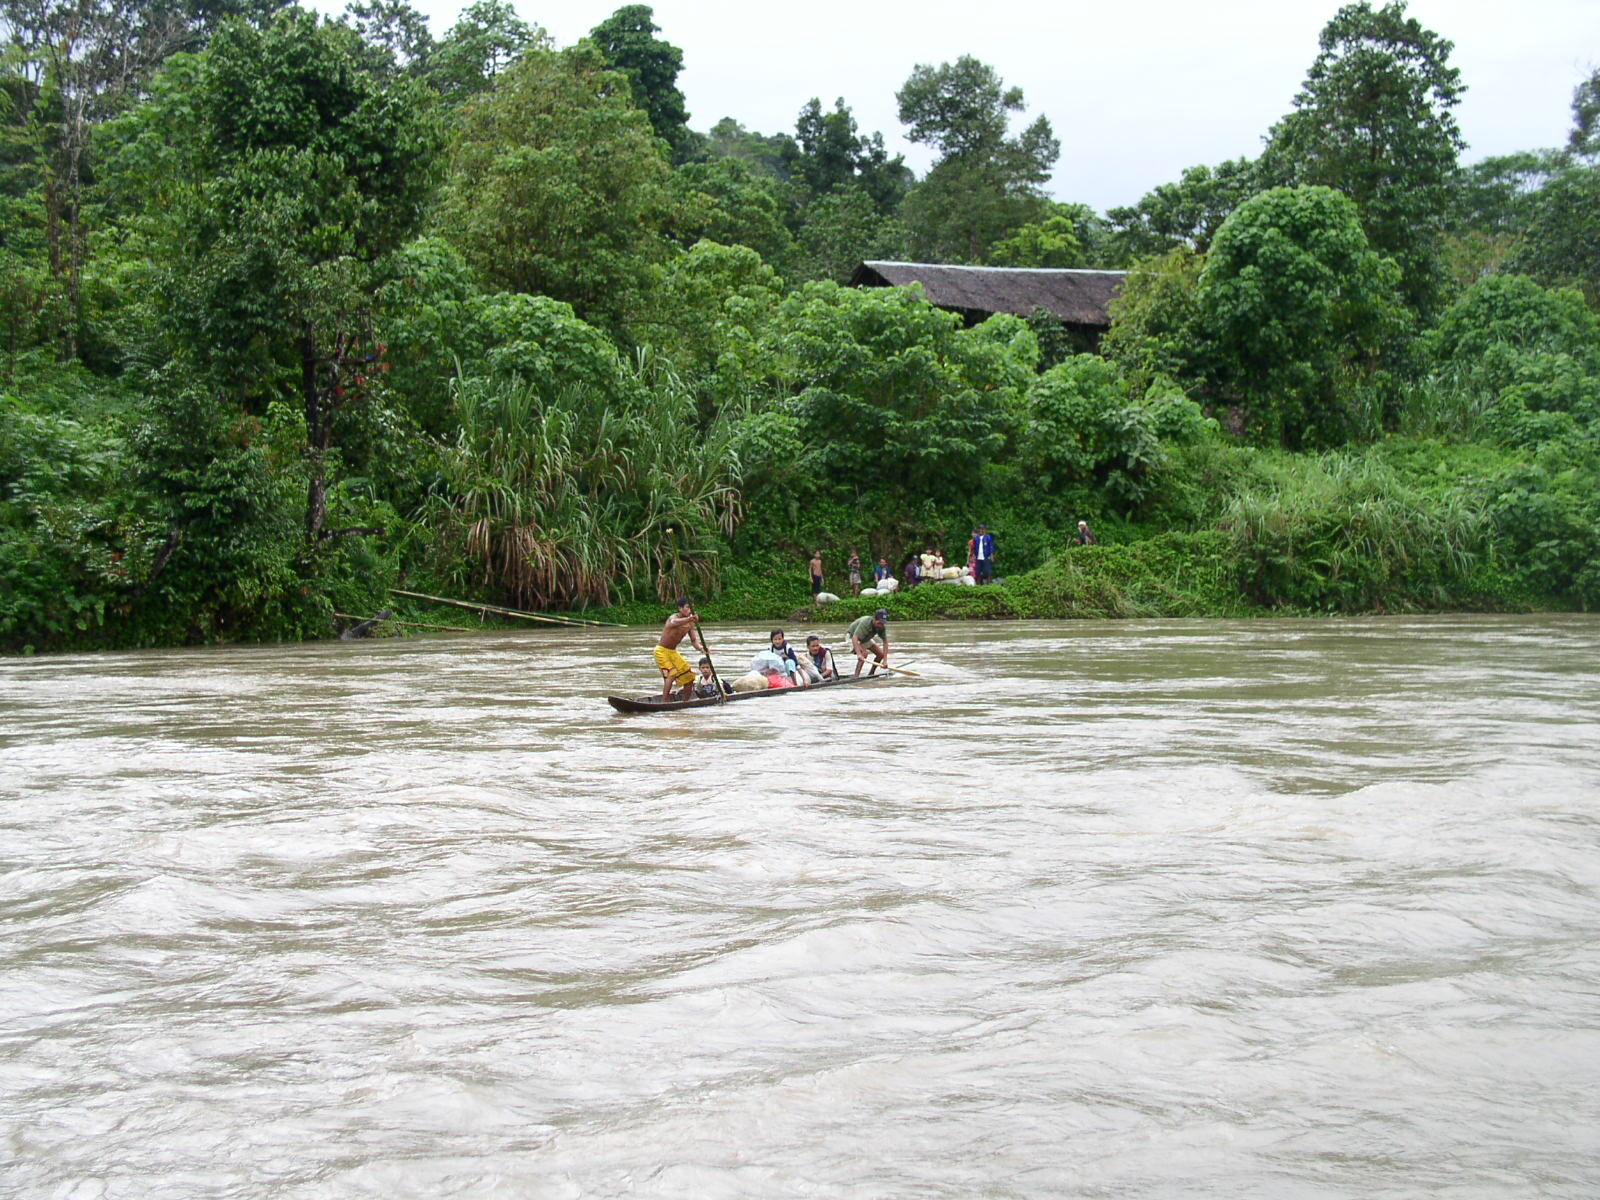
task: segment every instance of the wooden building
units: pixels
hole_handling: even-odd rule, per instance
[[[1055,315],[1073,332],[1093,341],[1110,326],[1109,306],[1127,276],[1125,271],[1107,270],[982,267],[867,260],[858,267],[851,282],[854,287],[890,287],[921,283],[926,299],[936,307],[960,313],[970,326],[998,312],[1026,317],[1041,308]]]

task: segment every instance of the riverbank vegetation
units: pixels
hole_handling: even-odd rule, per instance
[[[1017,88],[975,59],[918,67],[896,94],[909,135],[939,156],[920,180],[839,102],[802,104],[793,133],[757,134],[730,118],[693,130],[675,83],[683,60],[643,6],[625,6],[576,46],[558,47],[499,0],[478,0],[438,39],[406,3],[354,4],[342,21],[244,0],[193,9],[1,3],[0,135],[0,649],[23,651],[330,636],[342,615],[396,608],[390,587],[528,608],[657,620],[662,598],[687,588],[710,617],[767,621],[809,606],[805,559],[821,547],[835,592],[850,548],[871,562],[937,542],[955,562],[979,520],[998,535],[1001,587],[925,586],[884,600],[898,618],[1212,615],[1593,607],[1600,596],[1600,75],[1579,82],[1569,144],[1463,165],[1451,44],[1392,5],[1347,4],[1329,20],[1300,92],[1255,159],[1195,167],[1131,205],[1101,214],[1043,193],[1060,145]],[[1044,311],[968,324],[909,290],[843,286],[867,258],[1130,270],[1108,335],[1091,347]],[[1077,520],[1090,520],[1101,544],[1072,545]],[[838,620],[879,603],[845,599],[827,615]]]

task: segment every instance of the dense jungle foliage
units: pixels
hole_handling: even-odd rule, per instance
[[[920,180],[838,101],[804,103],[792,133],[751,132],[732,117],[694,130],[676,84],[684,60],[642,5],[623,6],[576,46],[559,47],[500,0],[478,0],[439,38],[404,0],[361,0],[336,21],[267,0],[0,0],[0,649],[23,651],[330,636],[346,618],[396,607],[390,587],[534,609],[605,610],[622,619],[656,619],[660,598],[689,588],[713,617],[767,620],[809,603],[805,560],[820,547],[835,591],[849,550],[893,564],[933,543],[958,563],[979,520],[998,536],[1001,587],[921,587],[887,601],[897,616],[1200,615],[1593,606],[1600,591],[1600,72],[1577,85],[1569,144],[1463,165],[1451,44],[1392,5],[1348,4],[1326,26],[1301,89],[1255,159],[1196,166],[1132,205],[1102,214],[1044,193],[1060,149],[1046,116],[1023,125],[1024,94],[974,58],[917,67],[896,94],[908,137],[938,155]],[[844,287],[859,262],[877,257],[966,264],[1129,269],[1109,334],[1090,347],[1044,311],[968,325],[911,290]],[[1077,521],[1089,520],[1101,544],[1074,546]],[[847,599],[831,611],[840,619],[878,603]]]

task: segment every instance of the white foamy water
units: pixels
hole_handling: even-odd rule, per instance
[[[570,632],[0,661],[0,1194],[44,1198],[641,1197],[1595,1197],[1600,1181],[1600,618],[1561,616],[1305,621],[916,625],[896,629],[896,647],[925,677],[678,714],[620,717],[601,698],[651,690],[650,631]],[[749,656],[766,631],[715,629],[712,645],[726,661]]]

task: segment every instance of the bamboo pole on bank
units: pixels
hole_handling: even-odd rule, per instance
[[[413,627],[440,631],[463,632],[479,632],[467,627],[460,627],[404,621],[390,617],[381,619],[383,623],[406,627]],[[335,612],[331,615],[339,619],[360,622],[377,619],[361,617],[356,615]]]
[[[622,624],[579,618],[561,617],[518,610],[475,602],[464,601],[418,593],[390,587],[390,594],[442,604],[484,613],[558,625],[578,627],[601,627],[624,628]]]

